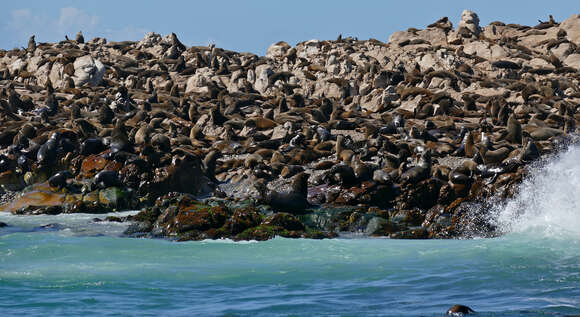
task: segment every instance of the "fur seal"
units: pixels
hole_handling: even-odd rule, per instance
[[[67,180],[74,177],[70,171],[66,170],[64,170],[56,173],[48,179],[48,182],[51,187],[62,188],[66,187],[67,183]]]
[[[101,138],[89,138],[87,139],[81,143],[80,148],[80,154],[83,155],[87,156],[92,154],[96,154],[100,153],[105,150],[105,146]]]
[[[360,155],[355,155],[352,159],[351,165],[357,178],[359,182],[362,182],[373,178],[373,172],[374,172],[370,165],[365,163],[360,159]]]
[[[484,164],[496,164],[500,163],[509,156],[509,155],[511,151],[508,147],[502,147],[495,150],[491,150],[484,146],[480,149],[479,154],[480,154],[482,159],[483,159]]]
[[[522,142],[522,128],[520,122],[516,119],[515,114],[512,113],[509,117],[507,121],[507,133],[505,137],[506,140],[512,143],[519,144],[523,143]]]
[[[84,44],[85,40],[83,35],[81,31],[80,31],[76,34],[75,39],[75,41],[79,44]]]
[[[474,313],[475,311],[469,307],[468,306],[460,305],[454,305],[448,309],[446,313],[447,315],[456,316],[461,316],[467,314]]]
[[[37,155],[37,163],[43,166],[47,166],[55,163],[57,158],[57,153],[58,145],[60,141],[60,135],[58,132],[54,132],[48,140],[39,149]]]
[[[206,176],[211,180],[215,182],[217,181],[215,177],[215,173],[217,161],[218,158],[221,157],[221,152],[217,150],[213,150],[207,154],[203,161],[203,165],[205,170]]]
[[[108,171],[104,170],[96,174],[91,184],[91,190],[98,189],[104,189],[110,187],[116,187],[121,186],[121,182],[118,173],[115,171]]]
[[[343,163],[341,163],[333,166],[326,174],[325,181],[329,184],[339,184],[343,186],[349,186],[357,183],[357,179],[354,170],[351,166]]]
[[[540,157],[540,153],[535,143],[532,139],[528,139],[524,148],[521,153],[519,158],[521,162],[526,163],[528,163],[537,159]]]
[[[303,172],[295,176],[292,182],[290,191],[286,192],[270,191],[268,193],[264,193],[265,203],[269,205],[275,212],[288,212],[294,214],[302,213],[306,209],[310,207],[310,205],[307,200],[308,190],[308,181],[309,175]]]
[[[373,172],[373,181],[374,181],[379,184],[388,185],[392,185],[393,181],[390,172],[386,170],[382,169],[378,169]]]
[[[171,151],[171,141],[169,137],[164,134],[159,133],[154,135],[151,138],[151,143],[155,148],[164,153],[167,153]]]
[[[120,119],[116,124],[111,136],[111,142],[109,146],[111,150],[111,154],[115,154],[121,151],[125,151],[129,150],[130,146],[129,140],[126,132],[125,131],[125,125]]]
[[[27,49],[28,52],[33,53],[36,49],[35,35],[32,35],[29,39]]]
[[[415,184],[430,177],[432,160],[431,159],[431,151],[425,151],[421,156],[420,160],[418,165],[411,168],[401,174],[400,178],[403,183]]]

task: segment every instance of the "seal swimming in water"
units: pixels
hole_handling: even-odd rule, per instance
[[[448,315],[457,316],[461,316],[467,314],[474,313],[475,311],[469,307],[464,305],[454,305],[447,310],[446,314]]]

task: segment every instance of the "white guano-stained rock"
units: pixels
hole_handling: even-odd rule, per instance
[[[73,78],[75,86],[79,87],[85,84],[89,84],[91,86],[96,86],[100,84],[102,80],[103,76],[105,72],[105,66],[99,60],[95,59],[90,55],[86,55],[76,59],[73,65],[75,70]]]

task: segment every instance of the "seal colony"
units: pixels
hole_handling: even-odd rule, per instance
[[[82,33],[58,43],[41,43],[32,35],[25,49],[0,50],[0,181],[3,204],[0,210],[21,214],[64,213],[101,213],[115,210],[142,209],[138,215],[123,218],[109,217],[105,221],[131,221],[127,236],[164,237],[181,240],[226,238],[264,240],[275,236],[323,238],[346,232],[395,238],[448,238],[501,235],[490,220],[490,206],[516,195],[520,181],[529,175],[528,165],[575,142],[580,100],[580,16],[575,15],[560,23],[552,18],[533,27],[495,22],[482,28],[475,12],[464,11],[456,30],[446,17],[421,30],[413,28],[392,34],[387,43],[340,36],[334,41],[309,40],[292,47],[283,41],[272,45],[265,56],[223,50],[212,45],[186,47],[174,33],[164,37],[150,32],[140,41],[109,42],[101,37],[86,41]]]

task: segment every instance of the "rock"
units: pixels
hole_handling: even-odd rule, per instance
[[[85,84],[89,84],[91,86],[96,86],[100,84],[102,80],[103,76],[105,72],[105,67],[98,59],[94,59],[91,55],[87,55],[82,57],[77,58],[74,63],[74,74],[73,79],[77,88]]]
[[[121,189],[117,187],[110,187],[99,191],[99,203],[109,208],[122,209],[126,208],[127,204],[127,193]]]
[[[575,68],[579,70],[580,70],[580,54],[569,54],[564,61],[564,64],[567,66]]]
[[[156,45],[162,41],[162,37],[158,34],[153,32],[148,32],[138,44],[138,47],[143,48],[147,48],[152,47]]]
[[[255,81],[253,85],[254,89],[263,94],[269,86],[269,77],[274,74],[274,73],[271,66],[267,64],[262,64],[264,65],[257,66],[255,71],[256,77]]]
[[[225,227],[232,235],[236,235],[243,232],[247,229],[258,226],[261,222],[262,217],[257,210],[252,207],[248,207],[246,208],[240,208],[235,210],[231,218],[226,221]]]
[[[291,48],[289,44],[283,41],[281,41],[271,45],[268,49],[266,55],[266,57],[271,58],[280,58],[286,55],[287,51]]]
[[[261,225],[280,227],[287,230],[301,231],[306,230],[304,226],[295,216],[288,213],[276,213],[273,215],[268,217],[262,221]]]
[[[385,225],[387,225],[388,221],[386,219],[378,217],[373,217],[368,223],[365,230],[365,234],[370,235],[374,235],[382,232]]]
[[[480,21],[478,16],[475,12],[468,10],[464,10],[461,15],[461,19],[459,23],[458,24],[458,30],[459,30],[463,28],[468,30],[473,36],[477,37],[481,31],[479,24]]]
[[[213,45],[185,47],[173,33],[163,36],[150,32],[140,41],[109,42],[101,37],[87,42],[31,43],[30,48],[0,51],[0,80],[4,85],[0,98],[0,180],[1,210],[26,214],[96,212],[141,208],[126,233],[131,236],[162,237],[181,241],[224,238],[261,240],[276,237],[330,238],[340,231],[398,238],[448,238],[498,235],[497,228],[484,217],[489,196],[502,200],[517,194],[518,184],[532,172],[528,165],[577,142],[578,69],[577,14],[560,24],[551,20],[532,27],[496,22],[482,29],[476,14],[465,10],[456,30],[445,16],[422,30],[414,28],[391,34],[388,45],[377,40],[360,40],[351,37],[301,42],[292,47],[283,41],[272,45],[265,56],[226,50]],[[113,221],[130,221],[120,216]]]
[[[200,68],[196,70],[195,75],[191,76],[187,81],[185,91],[186,94],[191,93],[206,93],[209,91],[207,87],[213,85],[212,76],[214,75],[214,71],[211,69],[206,67],[204,68]]]
[[[566,36],[568,40],[576,44],[576,45],[580,45],[580,15],[578,14],[573,14],[571,17],[561,22],[560,26],[560,30],[561,29],[565,30],[567,35]]]

